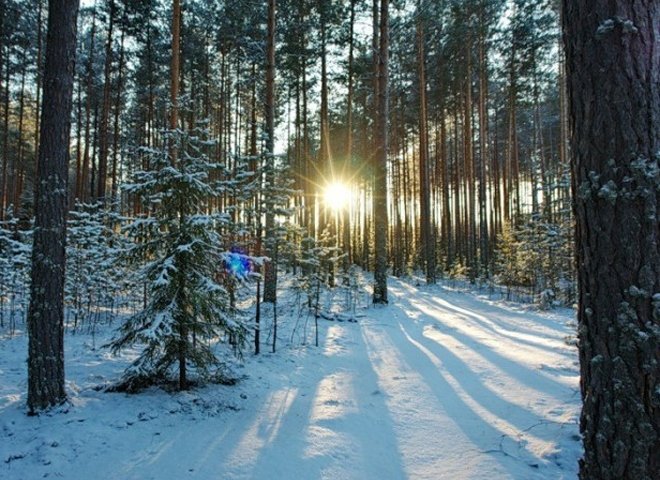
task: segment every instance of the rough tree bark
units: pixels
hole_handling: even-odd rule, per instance
[[[374,207],[375,257],[373,300],[375,304],[388,302],[387,279],[387,237],[388,223],[387,162],[388,130],[388,64],[389,42],[389,17],[388,13],[389,0],[381,0],[380,17],[380,38],[378,68],[378,112],[376,128],[376,148],[374,170]]]
[[[660,268],[658,209],[660,205],[660,50],[660,1],[613,2],[606,0],[563,0],[563,33],[565,48],[572,156],[574,207],[577,221],[576,232],[579,290],[579,342],[583,407],[580,426],[586,454],[580,464],[580,477],[584,480],[648,480],[660,478]]]
[[[44,76],[44,98],[41,123],[38,176],[36,186],[36,214],[32,260],[30,302],[28,314],[28,407],[30,414],[65,401],[63,333],[64,310],[63,306],[65,251],[67,183],[70,126],[77,28],[78,0],[50,0]]]
[[[7,181],[7,155],[3,149],[2,164],[0,178],[0,221],[4,220],[4,216]],[[4,65],[4,47],[3,43],[4,37],[5,0],[0,0],[0,77],[1,79]],[[5,109],[4,120],[6,125],[7,118],[6,107]],[[3,132],[7,132],[6,126]]]

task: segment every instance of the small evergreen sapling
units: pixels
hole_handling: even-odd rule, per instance
[[[16,330],[17,320],[24,320],[27,309],[29,282],[31,243],[31,231],[24,231],[19,229],[19,219],[13,216],[10,210],[7,219],[0,223],[0,328],[4,328],[8,322],[11,335]],[[8,309],[8,315],[6,315],[5,309]]]
[[[115,259],[120,252],[126,238],[115,231],[115,226],[121,223],[121,218],[111,210],[103,208],[101,203],[89,204],[77,203],[75,210],[71,211],[67,222],[67,230],[65,286],[65,302],[69,309],[68,313],[73,316],[72,332],[76,333],[78,326],[88,321],[89,330],[94,331],[97,321],[101,319],[102,311],[106,320],[112,321],[115,303],[120,296],[120,289],[123,273],[121,267]]]
[[[211,172],[220,166],[209,162],[207,151],[210,145],[202,128],[190,132],[174,131],[166,134],[170,142],[176,142],[177,162],[173,165],[168,148],[147,151],[152,169],[136,173],[134,183],[126,187],[127,192],[140,196],[147,213],[129,226],[129,233],[141,240],[127,251],[127,258],[136,263],[146,262],[137,271],[137,282],[147,284],[147,299],[144,309],[128,319],[110,345],[114,352],[133,344],[144,346],[141,354],[127,370],[119,389],[133,391],[161,380],[167,380],[178,366],[178,389],[186,389],[189,383],[189,366],[199,381],[207,378],[212,367],[219,364],[211,345],[223,335],[240,345],[244,342],[245,328],[235,318],[229,304],[228,292],[217,282],[218,272],[222,269],[227,254],[220,249],[222,244],[217,226],[229,220],[225,214],[209,213],[211,201],[221,191],[211,179]]]

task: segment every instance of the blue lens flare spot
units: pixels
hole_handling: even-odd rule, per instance
[[[232,252],[227,255],[224,260],[225,266],[226,271],[230,274],[236,277],[245,277],[249,274],[250,270],[250,263],[248,257],[242,254]]]

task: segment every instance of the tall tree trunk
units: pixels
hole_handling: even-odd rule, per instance
[[[38,176],[36,184],[36,212],[28,321],[29,346],[28,351],[28,409],[32,413],[63,402],[66,397],[64,381],[64,285],[67,185],[70,125],[76,44],[78,0],[50,0],[49,5],[45,68],[44,73],[44,100],[41,125]]]
[[[319,171],[326,176],[326,181],[333,181],[333,175],[334,175],[331,155],[330,150],[328,100],[327,61],[327,30],[325,14],[322,12],[320,21],[321,49],[321,93],[320,116],[320,125],[321,129],[320,134]],[[325,214],[323,214],[324,222],[329,220]],[[321,0],[322,4],[326,0]]]
[[[403,229],[404,242],[405,248],[406,262],[408,261],[411,248],[411,244],[415,244],[413,236],[414,234],[412,225],[416,218],[415,211],[415,201],[412,177],[411,173],[415,171],[414,156],[408,154],[407,142],[404,138],[402,161],[403,165],[403,176],[402,180],[403,184],[403,208],[404,212]]]
[[[392,202],[392,221],[393,225],[392,232],[393,262],[393,274],[399,278],[404,275],[405,253],[406,246],[404,241],[403,222],[400,202]],[[404,164],[405,160],[398,155],[393,161],[392,170],[392,192],[393,198],[402,198],[402,182]],[[400,124],[398,118],[394,118],[392,122],[396,125]],[[397,152],[402,150],[398,145],[392,149]],[[398,129],[395,137],[399,137]],[[405,155],[405,148],[402,153]]]
[[[480,265],[482,274],[488,275],[489,257],[489,228],[487,210],[487,189],[486,166],[488,162],[488,109],[487,105],[488,87],[488,74],[486,44],[486,28],[483,24],[484,20],[484,6],[482,1],[480,12],[479,59],[479,106],[478,110],[479,118],[479,131],[480,161],[478,169],[478,175],[479,189],[478,193],[479,213],[480,251]]]
[[[333,161],[330,150],[329,125],[328,98],[327,57],[327,21],[324,7],[322,6],[327,0],[320,0],[321,5],[319,7],[321,11],[320,16],[321,68],[321,93],[320,116],[320,141],[318,162],[317,169],[317,175],[324,179],[321,183],[335,182],[335,175]],[[331,229],[332,234],[336,234],[335,229],[336,225],[332,220],[331,210],[327,204],[322,204],[320,212],[320,227],[322,232],[327,228]],[[331,279],[334,274],[333,270],[334,264],[329,264],[328,267],[332,272]]]
[[[5,59],[4,53],[5,42],[4,44],[5,36],[5,27],[6,5],[6,0],[0,0],[0,76],[5,66],[6,59]]]
[[[93,121],[92,147],[91,151],[90,162],[90,177],[88,186],[90,194],[89,194],[91,199],[94,195],[95,188],[96,182],[96,176],[97,172],[96,163],[98,143],[98,104],[96,104],[94,108]]]
[[[80,75],[77,82],[76,93],[76,155],[75,184],[72,190],[72,200],[68,208],[75,208],[77,200],[80,200],[80,190],[79,186],[82,176],[82,157],[83,121],[82,95],[83,83]]]
[[[378,68],[378,122],[375,129],[377,139],[374,170],[374,205],[375,261],[373,297],[373,303],[380,304],[388,302],[387,279],[387,248],[388,212],[387,171],[388,125],[388,67],[389,45],[389,0],[381,0],[380,17],[380,38]]]
[[[257,141],[257,82],[253,82],[251,92],[250,135],[250,147],[249,151],[250,159],[250,170],[258,173],[261,177],[261,168],[258,156]],[[261,203],[260,194],[258,190],[254,195],[252,207],[254,211],[255,222],[252,221],[252,214],[249,212],[248,225],[254,225],[256,242],[255,249],[255,255],[258,256],[262,255],[262,234]],[[260,354],[261,290],[261,279],[257,278],[256,294],[255,315],[254,340],[255,354]],[[256,78],[256,62],[252,62],[252,71],[253,78]],[[256,265],[257,273],[261,273],[262,268]],[[261,178],[257,181],[261,184]]]
[[[178,128],[178,104],[180,73],[180,46],[181,24],[181,9],[180,0],[173,0],[172,6],[171,41],[170,91],[170,100],[169,127],[172,132]],[[179,382],[178,386],[179,390],[183,390],[187,388],[187,349],[188,337],[187,320],[183,318],[178,319],[179,345],[178,351],[179,373]],[[177,149],[176,136],[170,140],[169,148],[171,164],[176,168],[178,151]],[[183,224],[183,219],[179,221]]]
[[[111,179],[111,193],[112,201],[116,200],[118,185],[117,170],[119,157],[120,143],[120,114],[122,106],[121,103],[123,87],[123,75],[124,65],[125,47],[124,43],[126,27],[125,22],[122,29],[120,44],[120,48],[118,64],[118,71],[117,88],[114,109],[113,147],[113,153]]]
[[[419,4],[418,5],[417,34],[417,56],[419,91],[419,156],[420,190],[419,194],[420,208],[420,234],[427,284],[434,284],[436,280],[435,275],[435,251],[431,225],[430,190],[428,156],[428,131],[427,120],[426,87],[424,41],[424,27]]]
[[[37,23],[37,47],[35,85],[36,89],[35,110],[34,150],[35,166],[35,175],[38,174],[38,163],[36,160],[38,157],[39,139],[40,117],[42,78],[43,69],[42,60],[42,46],[43,42],[42,38],[43,8],[43,0],[38,0]]]
[[[23,136],[24,132],[25,90],[26,66],[25,51],[24,49],[21,63],[23,67],[21,77],[19,99],[18,130],[13,182],[14,180],[13,202],[15,214],[22,214],[21,209],[21,199],[23,191],[24,178],[25,174],[24,151],[24,140]],[[27,217],[31,216],[30,212],[25,212]]]
[[[105,202],[106,191],[109,142],[109,125],[111,86],[111,80],[113,52],[113,37],[115,10],[115,0],[110,0],[108,27],[105,50],[104,79],[103,96],[99,131],[97,134],[99,137],[99,149],[98,172],[96,191],[96,198]]]
[[[312,190],[310,157],[309,134],[308,109],[307,57],[303,55],[302,62],[302,151],[304,167],[305,195],[305,223],[307,236],[310,236],[314,234],[316,220],[314,212],[314,203]],[[306,49],[306,36],[303,34],[302,43],[302,47],[303,53]]]
[[[347,164],[344,171],[352,167],[353,145],[353,109],[354,87],[353,83],[354,73],[354,45],[355,9],[357,0],[350,0],[349,38],[348,66],[347,71],[347,82],[348,86],[347,101],[347,118],[346,122],[347,126],[346,155],[346,160]]]
[[[378,142],[378,135],[375,131],[379,116],[379,98],[378,94],[379,88],[379,30],[380,26],[379,15],[379,4],[380,0],[372,0],[372,27],[371,50],[372,83],[373,93],[371,106],[371,117],[373,124],[373,132],[370,144],[372,148],[368,148],[365,152],[368,156],[370,169],[368,170],[364,194],[365,212],[363,242],[363,269],[367,270],[371,267],[370,258],[371,254],[370,249],[370,242],[375,234],[373,231],[374,224],[371,220],[375,215],[375,206],[374,197],[375,188],[376,154]],[[370,212],[366,211],[369,201],[371,201]]]
[[[453,150],[452,174],[454,226],[453,230],[454,234],[455,256],[455,264],[463,264],[464,258],[464,239],[462,233],[461,211],[462,211],[460,199],[461,195],[460,183],[461,183],[460,165],[458,151],[458,142],[459,138],[458,131],[458,107],[455,107],[452,122],[454,131],[452,144]]]
[[[0,180],[0,221],[4,220],[5,201],[7,177],[7,157],[3,152],[1,165]],[[5,68],[4,47],[4,31],[5,9],[6,9],[5,0],[0,0],[0,79],[2,79],[3,68]],[[9,82],[7,82],[6,93],[8,97],[8,86]],[[0,80],[0,88],[2,82]]]
[[[93,190],[88,190],[90,171],[90,147],[91,139],[90,135],[92,108],[93,87],[94,67],[93,69],[95,48],[96,16],[96,3],[92,13],[92,21],[89,52],[88,57],[86,88],[85,121],[85,144],[82,165],[81,177],[77,179],[76,192],[77,190],[76,198],[84,202],[88,201]]]
[[[446,144],[447,135],[446,132],[446,115],[444,103],[442,101],[440,109],[440,135],[437,148],[440,148],[439,156],[441,173],[442,211],[442,235],[444,236],[446,244],[446,258],[445,271],[449,271],[454,262],[455,244],[453,234],[452,236],[450,193],[451,184],[449,176],[448,160]]]
[[[586,453],[580,464],[581,480],[648,480],[660,478],[660,226],[657,216],[660,206],[660,48],[660,3],[655,0],[612,2],[605,0],[564,0],[563,22],[573,165],[573,185],[579,288],[578,328],[583,406],[580,427]]]
[[[492,148],[491,166],[493,191],[491,193],[491,209],[493,221],[493,233],[491,236],[491,250],[495,247],[497,236],[502,232],[502,203],[501,166],[500,151],[498,147],[498,115],[496,110],[493,123],[494,129]]]
[[[476,215],[475,208],[475,163],[473,143],[472,108],[472,37],[470,33],[467,38],[465,51],[466,69],[465,91],[464,106],[464,153],[465,175],[465,213],[466,217],[465,226],[465,235],[468,272],[470,280],[474,280],[477,272],[476,246],[477,240],[475,219]]]
[[[152,29],[148,25],[147,30],[146,48],[147,52],[147,66],[148,88],[148,100],[146,122],[146,145],[149,147],[155,147],[154,137],[153,133],[155,120],[155,93],[154,56],[154,50],[152,36]],[[135,203],[139,206],[139,201]],[[148,167],[143,167],[143,169]]]
[[[517,124],[516,117],[517,95],[517,81],[515,68],[516,54],[516,48],[512,47],[510,52],[508,78],[509,82],[508,89],[508,120],[507,153],[503,175],[504,211],[504,221],[508,223],[512,223],[512,203],[514,196],[512,192],[513,188],[517,188],[515,184],[514,173],[516,169],[515,164],[517,161]]]
[[[169,128],[172,132],[178,128],[178,102],[180,75],[180,33],[181,11],[180,0],[173,0],[172,28],[171,53],[170,82],[170,101]],[[177,164],[177,146],[175,142],[171,142],[169,146],[170,154],[170,160],[173,166]]]
[[[0,199],[0,218],[4,219],[5,211],[8,205],[9,197],[8,179],[9,159],[9,110],[10,96],[9,92],[10,78],[10,70],[9,65],[6,65],[5,70],[5,90],[3,114],[4,118],[3,123],[3,140],[2,155],[3,159],[2,164],[2,196]]]
[[[345,159],[342,174],[342,178],[346,179],[353,167],[353,99],[354,93],[353,89],[354,63],[354,35],[355,13],[356,0],[350,0],[349,37],[349,47],[348,70],[347,122],[346,158]],[[342,209],[342,228],[343,236],[342,240],[344,259],[344,270],[347,272],[349,267],[353,262],[351,247],[351,204],[348,208]],[[353,184],[348,186],[353,189]]]
[[[268,165],[266,183],[272,185],[274,178],[274,166],[275,162],[274,153],[275,99],[275,54],[276,0],[268,0],[267,52],[266,77],[266,102],[265,109],[266,131],[266,152]],[[275,236],[275,223],[274,206],[272,198],[266,198],[266,215],[267,255],[271,260],[265,265],[264,292],[264,301],[275,304],[277,295],[277,276],[278,248]]]

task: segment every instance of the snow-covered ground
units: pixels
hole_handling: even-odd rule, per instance
[[[577,352],[565,339],[574,335],[573,314],[570,310],[540,313],[442,287],[419,287],[391,278],[389,307],[360,309],[359,323],[320,320],[320,347],[287,344],[296,320],[285,315],[281,321],[282,342],[277,354],[245,355],[245,363],[236,373],[245,377],[235,386],[213,385],[174,395],[155,389],[136,395],[100,392],[93,388],[118,378],[131,358],[131,352],[117,358],[93,346],[90,335],[66,336],[66,360],[70,404],[52,413],[35,417],[25,416],[26,366],[26,336],[0,339],[0,478],[16,480],[46,478],[83,479],[395,479],[575,479],[581,448],[577,425],[579,406]]]

